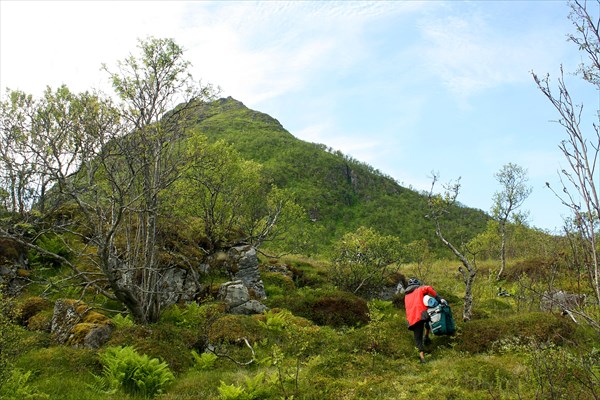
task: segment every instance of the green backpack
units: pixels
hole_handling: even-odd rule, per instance
[[[445,304],[438,304],[437,306],[429,308],[427,311],[429,315],[429,322],[430,328],[432,333],[436,335],[453,335],[455,332],[455,325],[451,310],[449,305]]]

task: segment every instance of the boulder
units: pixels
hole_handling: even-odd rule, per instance
[[[584,305],[586,294],[581,294],[571,293],[560,290],[558,291],[547,291],[542,294],[540,304],[541,311],[559,311],[565,314],[571,310],[580,308]]]
[[[96,349],[100,347],[110,339],[113,330],[113,326],[109,318],[101,314],[91,310],[91,308],[81,302],[73,300],[59,299],[55,304],[51,325],[51,334],[56,343],[70,345],[76,347],[82,347]]]
[[[259,314],[267,310],[266,306],[258,301],[251,298],[248,289],[243,281],[239,280],[223,283],[219,290],[218,298],[226,303],[228,311],[233,314],[243,314],[248,315],[255,314]]]
[[[255,299],[266,299],[266,294],[263,282],[260,275],[258,258],[254,246],[239,246],[233,247],[227,252],[228,258],[229,270],[233,272],[233,280],[241,280],[251,293]]]

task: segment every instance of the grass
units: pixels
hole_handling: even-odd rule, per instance
[[[430,266],[428,283],[434,286],[452,304],[458,332],[454,337],[434,337],[426,352],[427,364],[420,364],[411,332],[406,329],[404,310],[387,301],[374,301],[369,304],[380,312],[381,317],[368,323],[345,326],[318,325],[307,316],[289,315],[282,305],[291,305],[322,294],[333,295],[335,291],[328,289],[319,263],[290,258],[285,262],[296,270],[292,281],[269,274],[265,282],[267,292],[275,294],[270,300],[271,312],[257,316],[236,316],[224,314],[220,307],[211,305],[167,310],[161,322],[146,326],[127,324],[118,325],[108,345],[132,345],[140,353],[166,361],[176,377],[165,393],[154,398],[164,400],[187,399],[220,399],[221,384],[240,388],[247,398],[276,399],[356,399],[366,400],[405,399],[512,399],[533,398],[552,389],[556,393],[576,394],[581,398],[589,397],[591,391],[571,377],[591,377],[582,356],[600,348],[597,335],[563,317],[518,308],[513,298],[496,297],[498,284],[491,273],[476,280],[476,318],[468,322],[460,320],[464,287],[456,273],[456,262],[438,261]],[[97,351],[51,345],[48,333],[23,331],[22,339],[27,345],[13,365],[24,371],[32,371],[27,384],[37,392],[48,394],[51,399],[131,399],[123,393],[104,394],[94,390],[94,375],[102,373]],[[218,358],[212,368],[204,369],[195,368],[191,350],[201,352],[207,338],[224,357]],[[256,354],[256,362],[246,367],[233,362],[249,360],[252,354],[243,341],[246,337]],[[260,389],[260,397],[253,397],[249,384],[254,378]],[[409,265],[401,271],[407,276],[417,275],[417,267]],[[517,290],[518,282],[502,282],[508,292]],[[559,358],[561,368],[546,368]],[[547,387],[551,377],[556,388]],[[532,348],[540,354],[534,358]],[[313,287],[306,282],[319,283]]]

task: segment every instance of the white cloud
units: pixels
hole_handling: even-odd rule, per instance
[[[443,85],[461,100],[477,95],[486,90],[506,84],[522,83],[531,80],[529,73],[532,69],[558,65],[565,50],[564,34],[553,27],[542,27],[535,29],[521,25],[518,30],[511,30],[509,26],[496,24],[493,14],[487,14],[475,9],[470,12],[461,9],[462,13],[452,15],[452,9],[448,8],[450,15],[440,16],[429,15],[418,23],[425,41],[422,45],[424,62],[432,74],[440,79]]]
[[[2,86],[38,94],[48,85],[55,87],[64,83],[77,91],[105,85],[106,75],[99,71],[102,63],[110,64],[125,57],[134,50],[138,39],[152,35],[171,37],[177,33],[176,26],[181,14],[181,4],[176,2],[88,1],[84,2],[66,1],[40,1],[14,2],[1,2],[0,67]]]

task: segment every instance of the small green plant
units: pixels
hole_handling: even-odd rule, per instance
[[[234,384],[228,385],[221,381],[220,385],[218,389],[219,393],[219,398],[222,400],[241,400],[246,398],[246,394],[244,388]]]
[[[122,329],[131,328],[136,325],[129,315],[123,316],[122,314],[118,314],[112,318],[112,322],[117,329]]]
[[[191,353],[194,359],[195,363],[195,368],[199,370],[209,370],[213,368],[218,358],[218,356],[213,353],[205,352],[199,355],[196,351],[192,350]]]
[[[261,372],[253,377],[245,377],[245,382],[244,386],[240,386],[233,384],[228,385],[221,381],[218,390],[220,395],[219,400],[252,400],[264,398],[268,387],[265,384],[265,372]]]
[[[281,332],[289,325],[292,314],[288,310],[284,310],[277,312],[269,310],[264,313],[265,317],[265,322],[260,322],[263,327],[271,331],[277,332]]]
[[[375,365],[375,362],[380,344],[383,339],[382,334],[385,332],[382,326],[385,315],[381,308],[384,308],[388,305],[380,301],[372,301],[368,303],[370,322],[366,329],[369,344],[368,345],[368,350],[371,354],[372,358],[372,369]]]
[[[151,398],[158,394],[162,393],[165,387],[174,380],[174,376],[169,369],[167,364],[155,358],[151,358],[146,355],[139,355],[134,348],[130,346],[123,347],[108,347],[100,356],[100,360],[103,366],[103,374],[100,378],[96,376],[97,385],[96,389],[109,393],[114,393],[120,389],[128,394],[142,396],[146,398]]]
[[[0,385],[0,398],[4,400],[43,400],[51,398],[47,394],[38,392],[27,384],[32,371],[24,371],[15,368],[11,370],[7,380]]]

